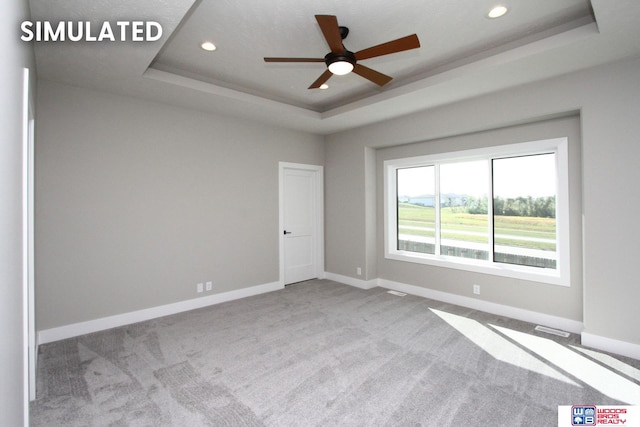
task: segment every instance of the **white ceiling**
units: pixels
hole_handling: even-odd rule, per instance
[[[122,94],[323,134],[335,132],[493,91],[570,72],[640,54],[640,0],[504,0],[510,11],[502,18],[492,20],[485,16],[496,0],[404,0],[397,2],[377,0],[324,0],[320,2],[293,0],[142,0],[63,0],[31,0],[32,20],[88,20],[94,22],[125,20],[155,20],[163,26],[163,37],[159,42],[39,43],[35,45],[37,71],[40,78]],[[337,15],[339,24],[351,29],[343,44],[353,52],[416,32],[421,42],[421,48],[363,61],[365,65],[395,78],[382,88],[354,74],[331,77],[328,90],[308,90],[308,86],[326,69],[323,63],[264,63],[263,56],[323,58],[329,49],[313,16],[317,14]],[[203,40],[211,40],[219,48],[210,54],[198,47]]]

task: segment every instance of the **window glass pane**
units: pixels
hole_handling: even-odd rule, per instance
[[[489,260],[489,225],[487,208],[489,189],[489,162],[486,160],[441,164],[440,169],[440,206],[441,240],[440,254],[450,256]]]
[[[555,153],[498,159],[493,160],[494,210],[494,260],[498,262],[555,269],[557,260],[556,245],[556,166]]]
[[[435,254],[435,166],[424,166],[409,168],[397,169],[397,209],[398,227],[397,234],[398,238],[397,249],[406,251]]]

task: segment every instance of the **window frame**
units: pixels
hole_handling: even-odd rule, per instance
[[[556,138],[488,147],[461,151],[387,160],[383,163],[384,173],[384,250],[386,259],[450,268],[570,287],[570,244],[569,221],[570,214],[569,195],[568,137]],[[479,160],[485,160],[542,154],[554,153],[556,162],[556,250],[557,258],[556,269],[552,269],[494,262],[492,253],[488,261],[442,255],[425,254],[398,249],[397,188],[397,170],[412,167],[439,165],[445,163]],[[490,172],[487,177],[489,181],[489,225],[493,228],[493,178]],[[488,232],[489,248],[493,248],[493,233]],[[439,166],[436,166],[436,187],[439,180],[437,173]],[[440,194],[437,187],[436,195]]]

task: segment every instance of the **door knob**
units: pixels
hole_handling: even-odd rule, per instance
[[[291,232],[287,232],[289,231],[284,230],[284,235],[291,234],[293,233]]]

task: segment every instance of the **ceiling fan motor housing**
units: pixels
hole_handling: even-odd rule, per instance
[[[327,66],[329,71],[334,74],[339,75],[344,75],[350,73],[354,68],[356,64],[356,59],[355,54],[346,50],[342,53],[337,53],[331,52],[325,56],[325,62]]]
[[[351,63],[352,65],[356,65],[356,59],[354,53],[347,50],[343,53],[337,53],[329,52],[325,57],[325,62],[327,66],[331,65],[333,63],[342,61]]]

